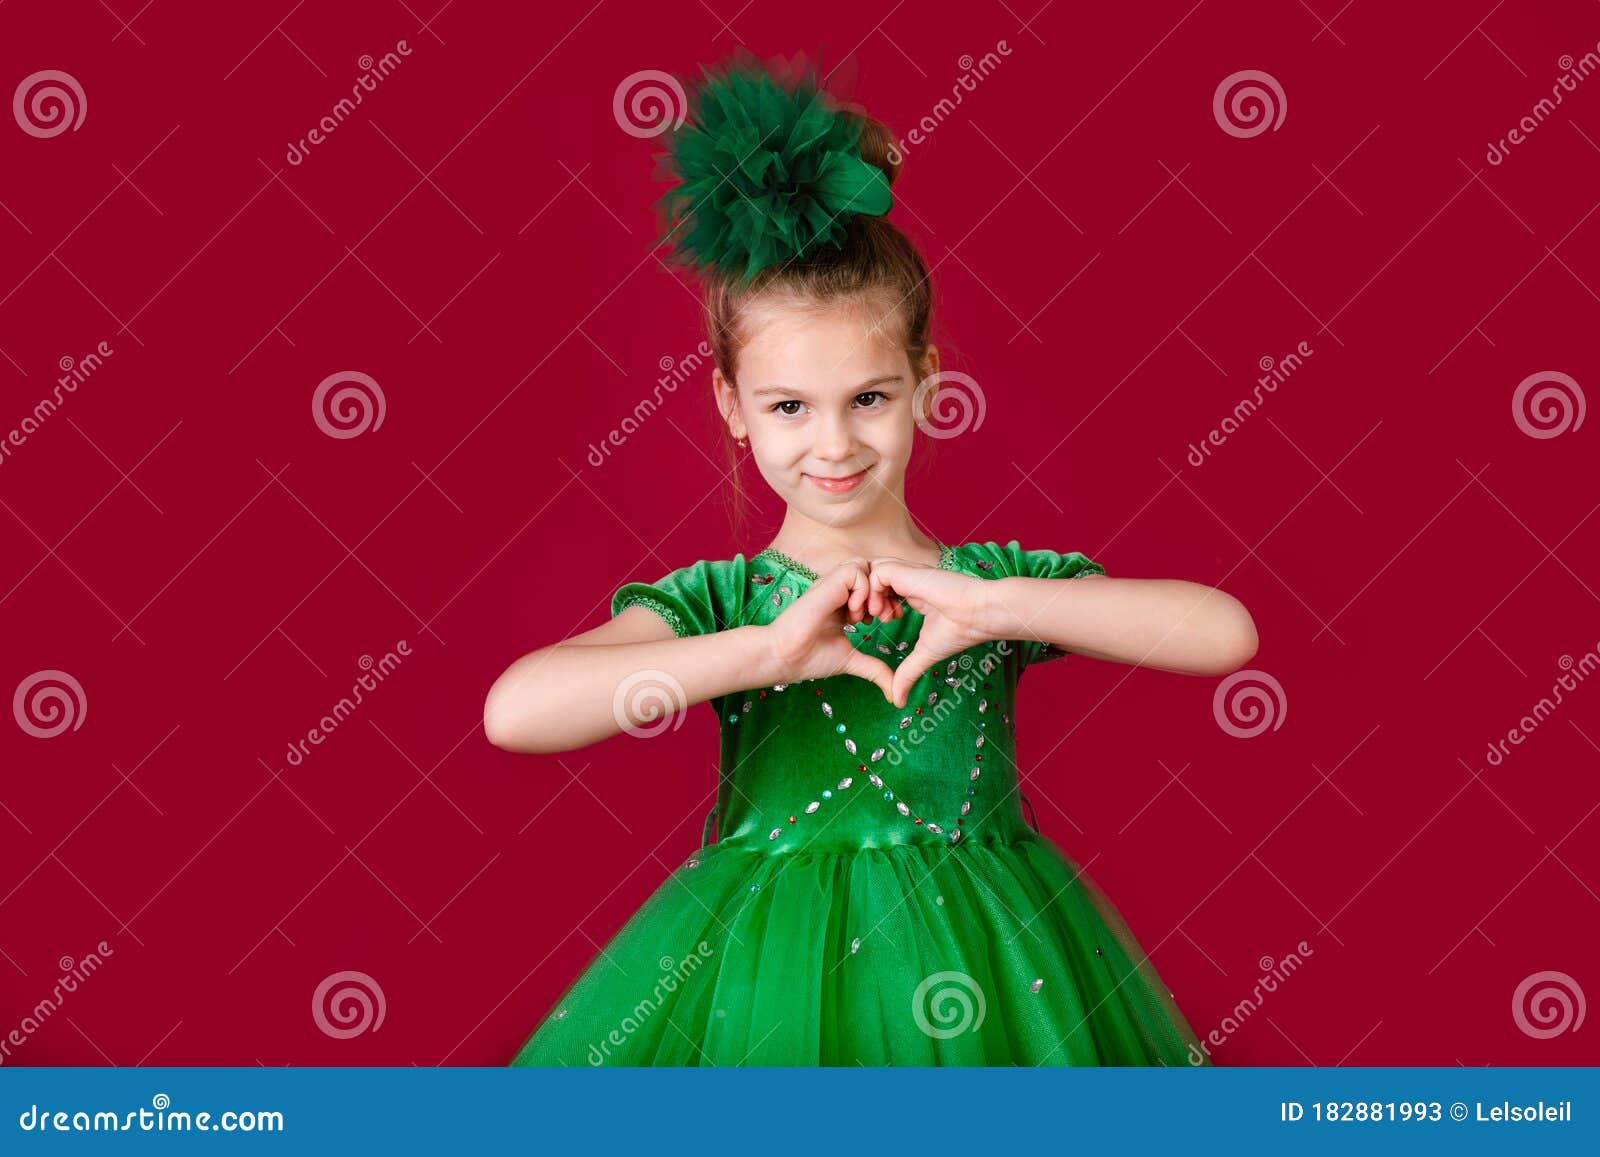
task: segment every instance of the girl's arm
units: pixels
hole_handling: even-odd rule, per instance
[[[583,747],[676,710],[741,689],[781,681],[774,671],[775,656],[761,626],[744,626],[705,635],[678,637],[661,617],[642,606],[630,606],[602,626],[532,652],[515,661],[492,685],[484,707],[485,736],[497,747],[519,753],[552,753]],[[635,676],[634,693],[620,689]]]
[[[1101,575],[1088,575],[1067,579],[1008,577],[984,582],[983,633],[993,638],[1038,640],[1084,656],[1192,675],[1219,676],[1239,669],[1255,655],[1259,639],[1251,616],[1238,600],[1216,588],[1183,580],[1115,578]]]
[[[880,660],[855,649],[841,628],[864,620],[869,587],[864,559],[851,559],[818,579],[770,625],[747,625],[679,638],[661,617],[643,606],[630,606],[602,626],[521,657],[492,686],[485,702],[484,723],[487,739],[502,749],[526,753],[551,753],[581,747],[703,701],[762,685],[797,682],[843,673],[865,678],[889,695],[894,673]]]

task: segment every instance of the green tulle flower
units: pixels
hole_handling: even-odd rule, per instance
[[[656,203],[666,231],[656,245],[670,242],[679,261],[726,274],[742,274],[746,284],[763,268],[805,256],[823,245],[841,246],[852,214],[883,215],[894,204],[885,172],[860,157],[861,120],[837,110],[809,73],[780,84],[769,69],[742,60],[718,74],[703,68],[704,83],[697,88],[690,116],[669,136],[663,171],[682,180]]]

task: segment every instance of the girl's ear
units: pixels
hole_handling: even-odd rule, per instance
[[[714,368],[712,378],[714,392],[717,405],[733,437],[737,440],[746,437],[737,391],[733,385],[729,383],[719,368]]]
[[[931,379],[936,379],[940,371],[941,360],[937,346],[929,345],[925,353],[922,364],[918,369],[919,374],[918,385]],[[938,384],[935,380],[930,386],[914,395],[920,399],[922,412],[921,417],[924,421],[932,422],[934,400],[938,391]]]

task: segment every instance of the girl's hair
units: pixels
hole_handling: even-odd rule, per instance
[[[846,223],[847,234],[841,247],[823,245],[802,258],[764,268],[746,285],[739,276],[707,271],[702,278],[708,342],[715,364],[729,383],[737,388],[735,367],[739,351],[752,335],[750,315],[758,304],[819,313],[842,307],[861,310],[864,316],[887,328],[904,350],[913,374],[919,374],[930,343],[933,301],[929,270],[910,239],[883,215],[855,214]],[[902,164],[891,133],[883,123],[864,114],[850,113],[863,123],[859,143],[862,159],[882,170],[892,186]],[[749,498],[740,482],[738,446],[723,424],[722,432],[733,490],[732,516],[736,535],[743,536],[750,508]]]

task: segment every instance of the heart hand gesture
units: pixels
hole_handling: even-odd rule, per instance
[[[887,697],[892,697],[894,673],[886,663],[857,649],[842,628],[848,623],[862,623],[871,594],[868,563],[863,559],[849,559],[819,578],[765,629],[770,630],[774,662],[782,677],[778,682],[796,682],[848,673],[876,684]]]
[[[866,611],[882,621],[891,621],[904,614],[905,604],[924,617],[915,646],[896,669],[888,696],[897,707],[905,707],[912,686],[933,664],[992,638],[983,629],[987,604],[987,583],[981,579],[898,558],[886,557],[872,560],[868,570],[869,595]]]

